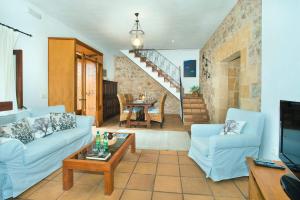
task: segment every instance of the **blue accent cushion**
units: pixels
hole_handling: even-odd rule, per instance
[[[150,109],[149,107],[148,113],[157,114],[159,114],[159,109],[157,108],[151,107]]]
[[[143,109],[139,107],[134,107],[132,110],[133,113],[136,113],[141,111]],[[122,112],[129,113],[129,109],[126,109]]]

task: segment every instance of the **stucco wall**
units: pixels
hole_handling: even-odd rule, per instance
[[[118,92],[123,94],[130,93],[136,98],[137,98],[139,94],[146,92],[148,97],[152,97],[156,99],[159,99],[163,93],[167,93],[167,98],[165,104],[165,114],[180,114],[180,103],[178,99],[165,89],[157,82],[148,75],[134,63],[126,57],[115,57],[114,66],[115,64],[115,79],[118,83]],[[158,103],[154,106],[158,107]]]

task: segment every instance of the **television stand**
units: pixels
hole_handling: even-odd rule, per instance
[[[290,199],[286,193],[281,185],[281,177],[286,174],[290,173],[290,172],[287,167],[285,170],[274,169],[260,166],[256,166],[252,158],[247,158],[247,162],[249,167],[249,200],[290,200]],[[282,162],[276,161],[277,164],[284,165]]]
[[[300,181],[296,179],[295,179],[294,175],[290,174],[286,174],[281,177],[281,184],[285,191],[292,200],[295,200],[300,198]]]

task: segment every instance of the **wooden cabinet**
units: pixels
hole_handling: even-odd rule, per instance
[[[105,120],[118,114],[120,110],[119,103],[117,96],[117,87],[118,83],[116,82],[104,80],[103,83],[103,101],[104,99],[103,108],[104,111],[103,116],[104,120]]]
[[[283,189],[280,183],[280,178],[285,174],[290,173],[288,169],[282,170],[274,169],[260,166],[256,166],[252,158],[247,158],[247,161],[249,169],[249,200],[289,200],[289,198]],[[283,165],[283,163],[281,162],[277,162],[278,164]]]
[[[76,114],[87,115],[91,115],[95,117],[96,122],[96,126],[100,126],[103,122],[103,99],[102,95],[103,87],[103,54],[82,42],[74,38],[48,38],[48,105],[64,105],[67,112],[76,112]]]

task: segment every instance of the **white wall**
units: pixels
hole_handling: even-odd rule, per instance
[[[300,55],[299,51],[300,45],[300,27],[298,22],[300,18],[300,1],[290,0],[263,0],[262,3],[262,103],[262,111],[266,116],[265,128],[263,140],[262,156],[266,158],[278,158],[279,128],[279,100],[285,100],[300,101]]]
[[[166,57],[176,65],[181,67],[181,75],[182,83],[184,88],[184,92],[186,93],[190,93],[190,88],[195,85],[198,86],[199,86],[199,78],[200,70],[199,65],[200,63],[199,58],[200,50],[198,49],[179,49],[177,50],[159,50],[160,53]],[[196,60],[196,77],[183,77],[183,62],[187,60]]]
[[[32,38],[20,34],[16,47],[16,49],[23,49],[23,70],[24,98],[24,105],[28,107],[37,106],[44,106],[48,105],[47,95],[48,91],[48,37],[75,37],[104,53],[104,67],[113,67],[113,56],[110,50],[104,47],[99,44],[95,44],[79,33],[65,25],[28,3],[22,0],[1,0],[0,9],[0,22],[19,29],[25,32],[32,34]],[[42,19],[40,20],[34,17],[28,13],[28,7],[32,8],[42,15]],[[109,77],[113,77],[113,70],[108,70]]]

